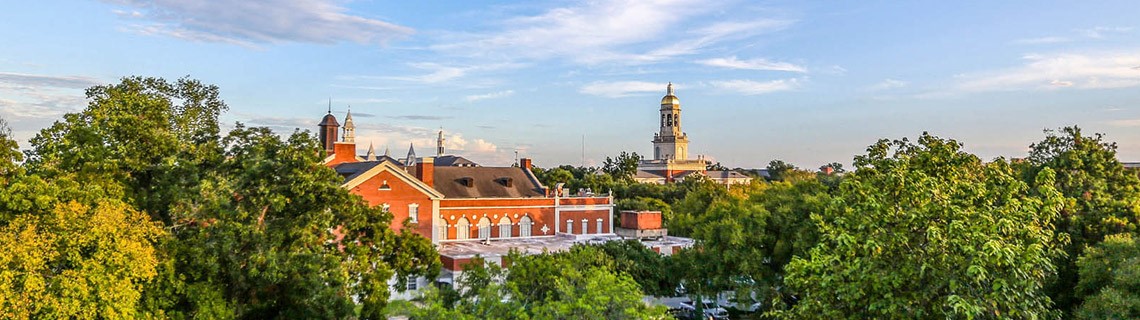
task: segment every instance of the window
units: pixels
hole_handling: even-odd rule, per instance
[[[490,239],[490,225],[491,225],[490,221],[487,217],[483,217],[478,223],[478,239]]]
[[[603,233],[604,228],[603,227],[603,219],[600,218],[596,220],[596,233]]]
[[[587,219],[583,219],[581,220],[582,228],[582,234],[587,234],[588,232],[588,221]]]
[[[447,226],[446,221],[441,221],[443,222],[436,222],[437,226],[435,229],[437,229],[437,234],[435,238],[436,239],[442,240],[447,238]]]
[[[508,238],[512,237],[511,222],[509,218],[504,215],[499,221],[499,238]]]
[[[381,190],[389,190],[391,189],[389,185],[386,180],[384,180],[381,185],[378,189]]]
[[[568,220],[567,219],[566,224],[567,227],[565,232],[568,234],[573,234],[573,220]]]
[[[531,232],[532,220],[527,216],[525,216],[520,219],[519,226],[520,230],[519,235],[521,237],[531,237]]]
[[[414,223],[418,222],[418,206],[420,205],[412,203],[414,204],[408,204],[408,218]]]
[[[408,290],[417,290],[418,288],[417,277],[413,276],[410,276],[406,278],[406,285],[405,289]]]
[[[470,223],[466,217],[461,217],[455,226],[456,228],[456,240],[465,240],[469,238],[470,227]]]

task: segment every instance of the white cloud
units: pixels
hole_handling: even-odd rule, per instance
[[[498,151],[498,147],[494,144],[485,140],[481,139],[474,139],[473,142],[472,147],[470,151],[477,153],[494,153]]]
[[[726,1],[686,0],[603,0],[550,9],[535,15],[517,16],[503,20],[494,31],[452,34],[444,42],[430,47],[435,50],[461,55],[500,59],[565,59],[575,63],[590,65],[604,63],[640,63],[657,61],[681,55],[694,54],[700,49],[727,39],[736,39],[753,36],[789,25],[791,22],[751,17],[741,22],[726,21],[705,25],[701,16],[722,11]]]
[[[870,87],[871,90],[876,91],[886,90],[899,88],[906,87],[910,82],[894,79],[888,78]]]
[[[1062,37],[1048,36],[1050,37],[1045,37],[1022,39],[1013,41],[1018,44],[1034,45],[1041,44],[1052,44],[1068,42],[1072,41],[1072,38]]]
[[[1119,127],[1140,127],[1140,119],[1119,119],[1117,120],[1111,120],[1107,122],[1109,125]]]
[[[653,82],[635,81],[624,81],[610,82],[598,81],[586,85],[580,88],[579,92],[594,95],[612,98],[624,97],[640,93],[657,92],[664,92],[667,85]]]
[[[393,39],[413,34],[413,29],[384,21],[348,14],[341,1],[329,0],[274,0],[252,1],[201,0],[195,1],[164,0],[105,0],[109,2],[133,8],[129,10],[115,10],[123,19],[140,22],[127,25],[128,29],[139,33],[161,35],[196,41],[217,42],[245,45],[290,42],[328,43],[351,42],[363,44],[383,44]]]
[[[795,79],[779,79],[781,80],[764,81],[762,82],[750,80],[739,80],[711,81],[710,84],[714,87],[747,95],[757,95],[770,93],[774,92],[792,90],[798,87],[799,80]]]
[[[1096,39],[1104,39],[1107,35],[1118,34],[1122,34],[1126,33],[1131,32],[1132,28],[1130,27],[1112,27],[1098,26],[1092,28],[1080,30],[1079,29],[1080,33],[1089,38]]]
[[[1022,58],[1026,63],[1022,66],[1004,70],[959,76],[958,89],[962,91],[1003,91],[1053,89],[1069,88],[1074,89],[1090,89],[1119,88],[1140,86],[1140,71],[1135,67],[1140,66],[1140,53],[1132,52],[1068,53],[1045,55],[1028,55]]]
[[[504,91],[494,92],[485,94],[475,95],[469,95],[465,97],[465,100],[469,102],[473,102],[481,100],[508,97],[514,94],[514,90],[506,90]]]
[[[808,71],[804,67],[785,62],[776,62],[761,58],[746,60],[739,60],[735,55],[727,58],[716,58],[696,61],[697,63],[709,66],[719,67],[733,69],[756,70],[779,71],[806,73]]]

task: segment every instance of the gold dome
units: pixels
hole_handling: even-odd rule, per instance
[[[680,103],[679,99],[675,96],[673,86],[670,81],[667,87],[667,94],[662,98],[661,103],[663,105],[679,105]]]

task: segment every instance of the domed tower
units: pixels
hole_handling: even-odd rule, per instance
[[[331,102],[328,112],[319,124],[319,138],[320,142],[327,154],[332,154],[334,151],[334,144],[337,140],[339,125],[335,116],[331,112]]]
[[[660,130],[653,139],[655,160],[684,160],[688,158],[687,149],[688,140],[687,135],[681,130],[681,115],[680,102],[674,92],[673,86],[670,81],[667,87],[667,94],[662,98],[659,111],[660,115]]]

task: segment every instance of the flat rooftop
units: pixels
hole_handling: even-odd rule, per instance
[[[598,244],[613,241],[628,240],[615,234],[597,234],[581,235],[560,234],[553,236],[526,238],[492,239],[486,244],[482,241],[473,240],[457,242],[442,242],[438,250],[441,255],[453,258],[470,258],[478,255],[484,257],[505,256],[513,249],[523,254],[540,254],[544,252],[555,252],[566,251],[576,244]],[[694,239],[670,236],[666,236],[658,240],[648,240],[639,242],[650,248],[657,247],[670,247],[674,246],[689,247],[694,244]]]

